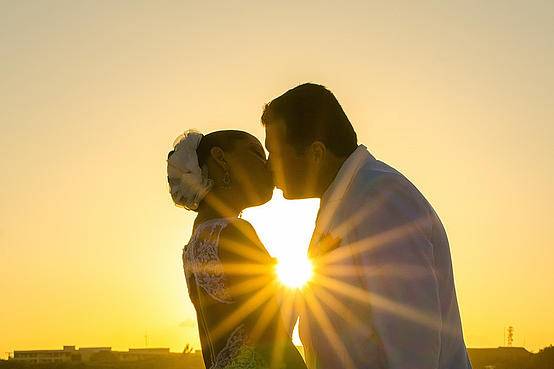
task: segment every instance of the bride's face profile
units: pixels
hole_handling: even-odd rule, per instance
[[[262,145],[257,138],[249,134],[245,133],[243,138],[238,139],[234,141],[231,148],[224,151],[219,147],[213,147],[210,151],[211,160],[208,163],[210,173],[214,174],[215,189],[220,197],[224,197],[227,201],[234,202],[239,207],[244,208],[261,205],[269,201],[272,197],[274,186],[272,177],[267,165],[267,160],[265,152]],[[225,178],[227,176],[227,184]]]
[[[237,142],[233,150],[229,153],[227,162],[229,163],[231,175],[231,186],[237,194],[245,199],[247,207],[262,205],[271,199],[274,187],[271,173],[268,168],[266,155],[262,145],[253,135]]]

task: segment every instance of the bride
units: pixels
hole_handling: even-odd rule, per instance
[[[255,137],[245,132],[228,130],[213,132],[205,136],[191,130],[178,138],[168,155],[167,170],[171,196],[175,204],[188,210],[197,212],[190,240],[183,250],[183,261],[189,296],[196,310],[203,357],[206,368],[253,368],[307,369],[280,318],[279,298],[281,291],[274,272],[274,261],[263,246],[251,224],[240,218],[240,213],[246,208],[263,204],[270,200],[274,187],[263,147]]]

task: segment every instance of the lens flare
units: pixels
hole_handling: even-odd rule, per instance
[[[295,259],[287,258],[286,262],[280,259],[276,267],[277,274],[282,284],[289,288],[301,288],[312,278],[313,272],[313,266],[310,260],[306,257],[300,257]]]

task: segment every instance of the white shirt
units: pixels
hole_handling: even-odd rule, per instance
[[[313,281],[304,291],[303,308],[300,312],[299,332],[305,350],[308,369],[373,368],[406,369],[471,369],[464,342],[454,284],[450,252],[446,233],[436,213],[420,192],[399,172],[374,158],[361,144],[344,163],[333,182],[323,196],[309,252],[314,258],[318,269]]]

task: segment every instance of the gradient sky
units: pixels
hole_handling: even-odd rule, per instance
[[[187,342],[199,347],[192,307],[188,299],[179,256],[190,234],[193,215],[171,205],[165,177],[165,157],[175,137],[185,129],[196,128],[205,132],[225,128],[245,129],[264,139],[259,117],[264,103],[299,83],[310,81],[325,84],[335,93],[364,143],[374,155],[405,173],[430,200],[445,224],[449,236],[466,341],[469,347],[495,347],[503,344],[504,327],[515,326],[515,343],[535,350],[554,342],[554,232],[553,211],[554,165],[554,1],[379,2],[359,1],[202,2],[168,1],[0,1],[0,169],[3,175],[0,201],[0,355],[15,349],[60,348],[63,344],[108,345],[118,349],[143,346],[146,333],[151,346],[163,346],[179,352]],[[305,206],[303,222],[307,233],[316,207],[282,202],[267,208],[274,228],[286,229],[294,219],[278,215]]]

